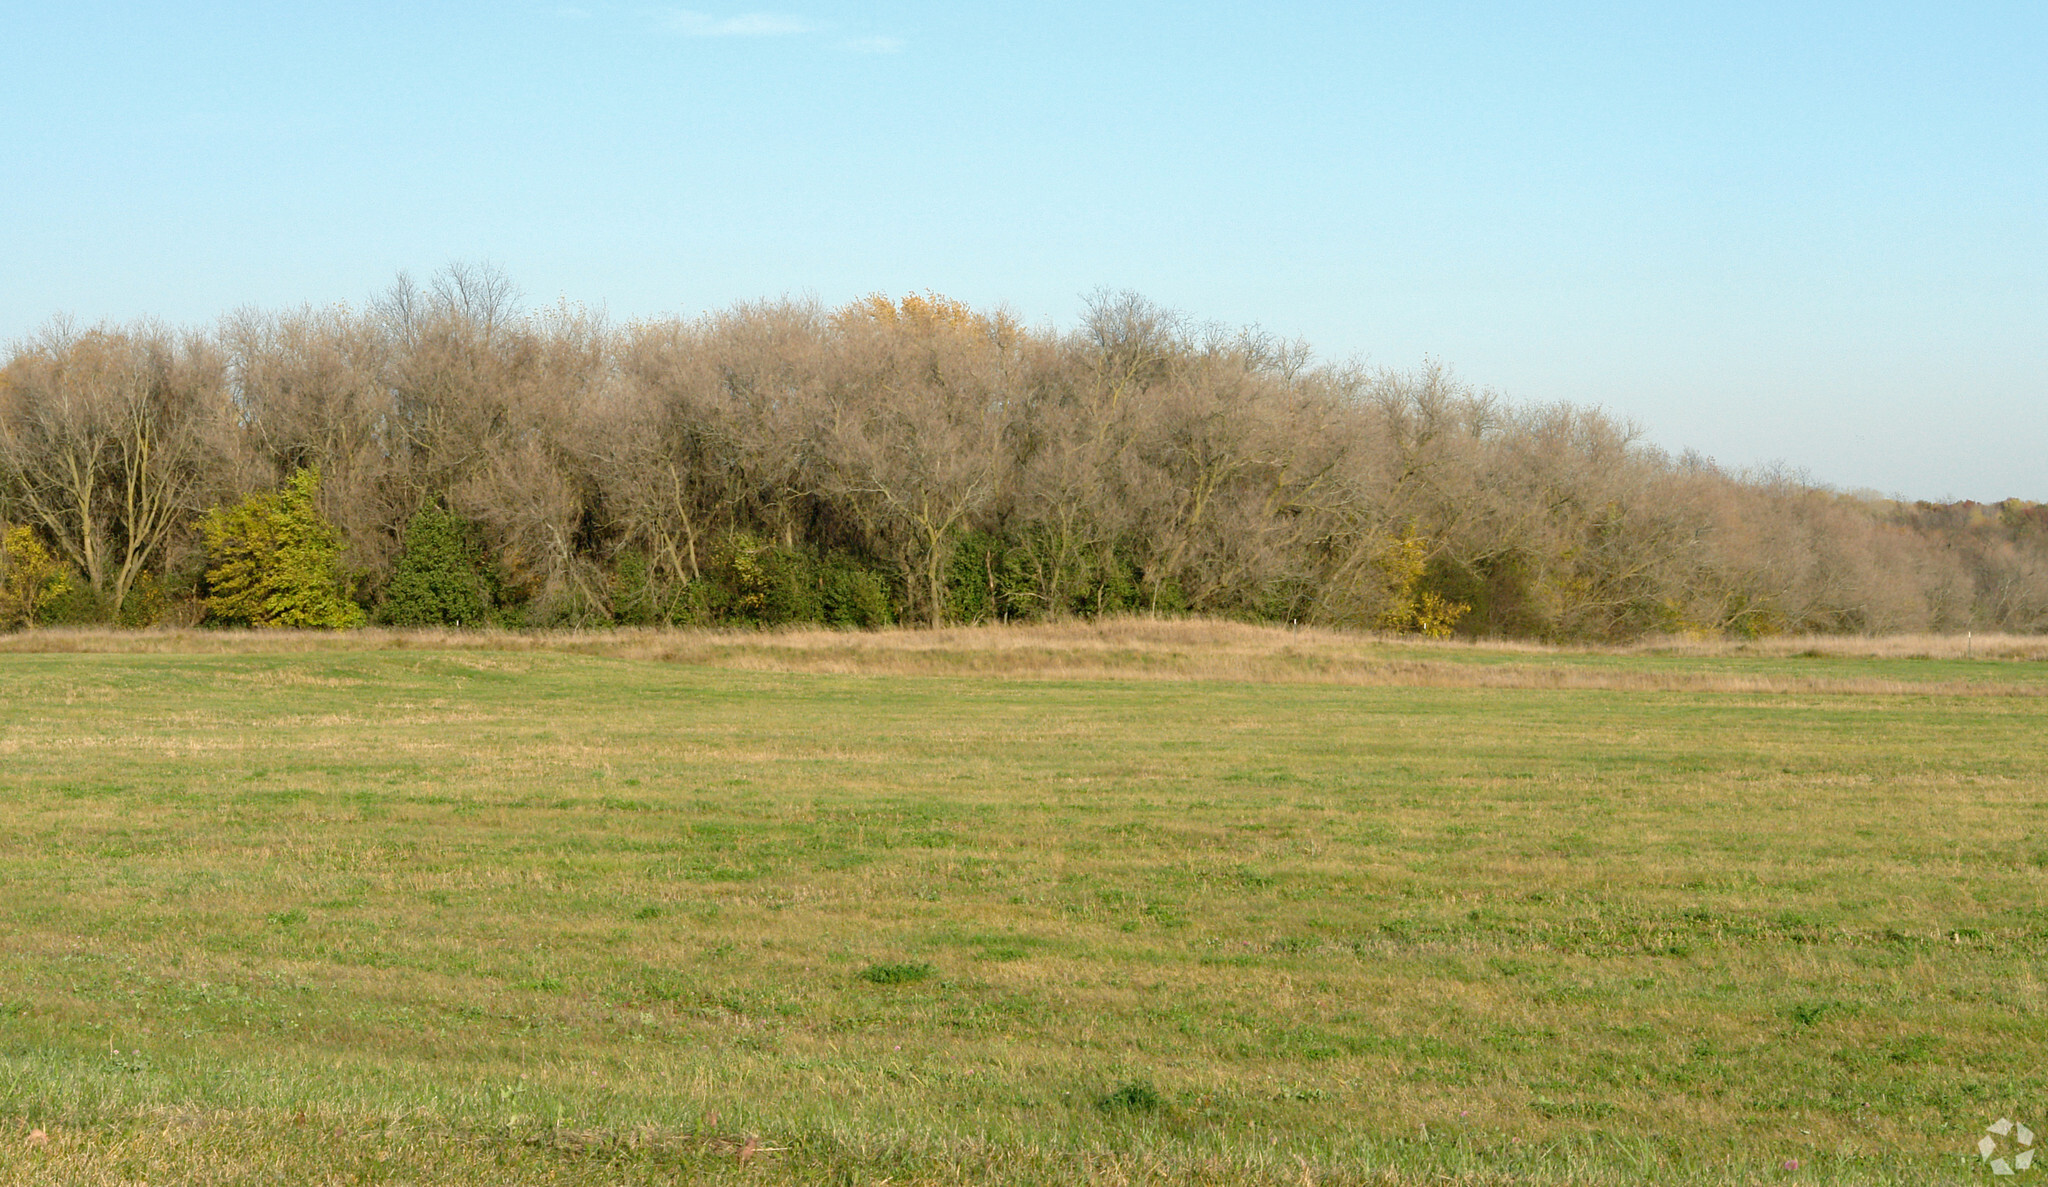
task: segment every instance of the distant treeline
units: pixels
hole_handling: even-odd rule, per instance
[[[1315,363],[1302,343],[1193,325],[1130,294],[1099,297],[1078,329],[1056,333],[940,297],[871,298],[835,310],[800,301],[743,305],[701,317],[613,324],[576,308],[524,313],[501,274],[456,266],[422,287],[402,280],[371,308],[242,313],[195,334],[148,323],[80,329],[61,322],[12,347],[0,373],[0,619],[10,623],[169,622],[342,627],[363,622],[529,625],[956,622],[1127,613],[1196,614],[1441,634],[1614,641],[1659,632],[1729,634],[2048,629],[2048,510],[2036,504],[1906,504],[1833,492],[1778,473],[1731,473],[1696,455],[1668,456],[1598,409],[1507,404],[1433,366],[1407,372]]]

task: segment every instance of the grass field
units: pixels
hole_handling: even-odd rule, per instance
[[[0,647],[0,1183],[773,1183],[1990,1182],[1975,1143],[2001,1115],[2048,1130],[2048,647],[2025,639],[1571,651],[1416,644],[1204,624],[1127,624],[917,634],[482,636],[21,635]]]

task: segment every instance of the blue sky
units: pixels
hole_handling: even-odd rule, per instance
[[[239,306],[363,301],[403,269],[423,275],[452,260],[496,262],[537,302],[582,301],[624,319],[796,293],[837,303],[871,291],[932,290],[1069,326],[1092,289],[1134,289],[1198,318],[1304,336],[1326,357],[1408,367],[1432,357],[1514,401],[1595,403],[1641,424],[1652,441],[1741,466],[1782,461],[1827,484],[1925,498],[2048,497],[2048,8],[2037,4],[1383,5],[788,3],[509,3],[9,5],[0,47],[0,339],[15,339],[62,311],[87,322],[150,315],[196,326]]]

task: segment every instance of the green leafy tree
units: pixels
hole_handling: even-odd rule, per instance
[[[895,621],[888,581],[882,574],[844,555],[827,558],[822,567],[822,608],[824,621],[829,625],[840,627],[873,628],[888,625]]]
[[[768,545],[745,533],[732,533],[716,545],[702,580],[692,583],[672,599],[666,621],[765,626],[818,623],[839,627],[873,628],[894,622],[896,613],[888,577],[848,554]]]
[[[379,604],[377,618],[380,623],[401,626],[482,626],[493,621],[494,591],[484,551],[468,523],[436,502],[429,502],[417,511],[407,525],[395,570]]]
[[[615,560],[611,579],[613,612],[618,623],[630,626],[647,626],[662,621],[665,598],[644,552],[629,550],[620,554]]]
[[[70,581],[61,562],[57,560],[28,526],[18,526],[7,530],[0,540],[0,628],[28,627],[37,624],[44,607],[70,589]]]
[[[1029,551],[999,536],[984,532],[969,532],[956,540],[947,564],[947,612],[954,621],[976,623],[1027,617],[1035,606]]]
[[[350,629],[362,625],[366,615],[347,595],[339,560],[342,544],[338,531],[318,512],[318,468],[306,468],[295,472],[278,492],[253,495],[234,507],[212,509],[199,523],[207,544],[208,621],[218,624],[276,628]]]

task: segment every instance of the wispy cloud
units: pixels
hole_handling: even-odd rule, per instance
[[[905,39],[882,34],[846,36],[842,27],[806,17],[782,13],[756,12],[720,16],[692,9],[658,8],[650,14],[660,27],[673,34],[694,38],[781,38],[821,35],[830,37],[832,45],[844,52],[874,55],[898,54],[906,48]]]
[[[842,43],[842,48],[851,52],[869,54],[892,54],[901,52],[906,44],[900,37],[880,35],[851,38]]]
[[[574,5],[560,5],[555,8],[555,14],[559,17],[566,19],[579,20],[588,19],[593,15],[588,9]]]
[[[819,31],[821,26],[803,18],[773,13],[749,13],[726,17],[718,17],[690,10],[670,9],[661,14],[662,23],[673,32],[692,37],[769,37],[802,35]]]

